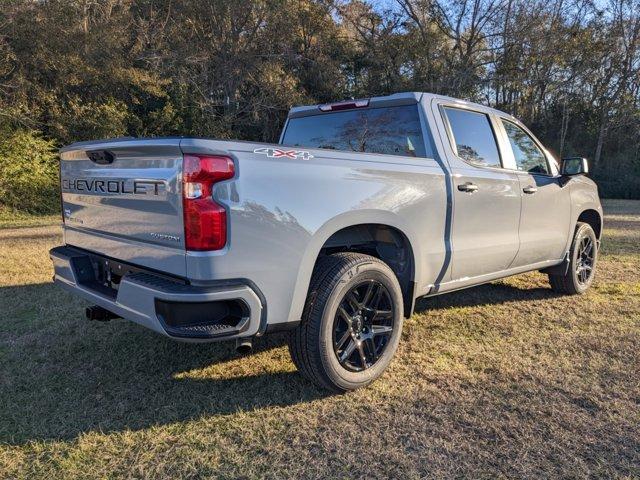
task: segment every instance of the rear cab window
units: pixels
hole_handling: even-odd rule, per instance
[[[345,151],[432,158],[433,154],[425,145],[417,104],[410,105],[346,110],[289,119],[282,141],[284,146],[327,149]]]
[[[457,155],[464,160],[475,165],[498,168],[502,167],[500,155],[491,122],[487,114],[464,109],[449,107],[444,107],[444,112],[450,127],[450,131]]]

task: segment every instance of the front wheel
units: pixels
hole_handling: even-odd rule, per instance
[[[594,231],[590,225],[586,223],[579,222],[576,227],[569,256],[569,263],[567,271],[564,275],[560,274],[549,274],[549,281],[553,290],[557,292],[571,295],[584,293],[592,284],[595,274],[598,252],[597,238]]]
[[[289,347],[292,358],[299,371],[307,378],[320,387],[337,392],[344,392],[368,385],[380,376],[389,364],[398,346],[403,320],[403,301],[399,283],[393,271],[382,261],[374,257],[357,253],[342,252],[320,258],[314,270],[301,324],[290,334]]]

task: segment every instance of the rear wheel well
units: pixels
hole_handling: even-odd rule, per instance
[[[577,222],[583,222],[589,224],[595,232],[597,238],[600,239],[601,235],[602,223],[600,215],[596,210],[590,209],[582,212],[578,218]]]
[[[404,306],[404,314],[406,318],[412,314],[414,289],[414,261],[413,252],[408,238],[397,228],[381,224],[361,224],[347,227],[334,233],[325,243],[321,249],[320,256],[344,251],[364,253],[382,260],[394,271],[402,289]]]

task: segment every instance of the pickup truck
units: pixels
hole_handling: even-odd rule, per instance
[[[51,250],[57,284],[91,302],[85,314],[91,319],[126,318],[173,339],[192,341],[236,340],[238,349],[249,350],[254,337],[287,329],[290,354],[300,372],[319,387],[342,393],[368,384],[381,375],[397,349],[404,319],[411,315],[418,297],[438,295],[536,269],[547,274],[553,291],[579,295],[593,283],[603,219],[596,185],[587,177],[587,160],[575,157],[559,163],[520,121],[500,111],[473,103],[427,93],[402,93],[389,96],[291,108],[278,144],[191,138],[118,139],[76,143],[62,149],[60,170],[64,244]]]

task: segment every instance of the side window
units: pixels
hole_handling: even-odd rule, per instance
[[[516,165],[518,170],[533,173],[538,173],[549,174],[549,167],[545,155],[528,134],[522,129],[516,125],[506,120],[502,120],[505,129],[511,145],[515,159]]]
[[[489,119],[487,115],[482,113],[454,108],[445,107],[444,109],[451,128],[458,156],[469,162],[482,166],[501,167],[500,157],[494,133]]]

